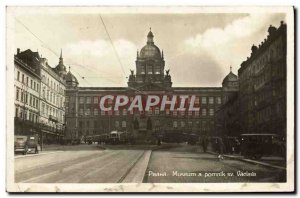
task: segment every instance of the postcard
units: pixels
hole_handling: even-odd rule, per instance
[[[6,172],[7,177],[6,190],[12,192],[94,192],[102,193],[139,192],[149,193],[161,192],[295,192],[294,119],[294,7],[189,7],[181,6],[159,7],[148,7],[20,6],[8,6],[6,11],[7,103],[7,121],[6,125],[7,151]]]

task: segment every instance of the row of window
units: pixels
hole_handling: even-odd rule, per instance
[[[179,121],[175,120],[174,122],[173,120],[173,126],[174,128],[183,127],[200,127],[200,123],[201,124],[201,128],[211,128],[213,125],[214,127],[214,121],[202,121],[201,123],[198,121],[185,121],[183,120]],[[92,122],[88,121],[84,122],[85,121],[79,121],[79,129],[86,128],[101,128],[100,123],[97,121]],[[127,122],[123,120],[124,121],[115,121],[114,124],[115,127],[118,128],[120,127],[125,128],[127,127]],[[154,126],[159,126],[159,120],[156,120]],[[90,124],[94,123],[93,124],[93,125]]]
[[[221,104],[221,98],[220,96],[214,97],[207,97],[203,96],[202,98],[201,96],[201,103],[204,104]],[[98,104],[99,102],[99,98],[98,96],[90,97],[92,96],[88,96],[86,97],[79,97],[79,103],[81,104],[85,104],[83,103],[89,104],[93,103],[94,104]],[[196,97],[195,100],[195,104],[199,104],[199,97]],[[109,104],[112,104],[112,100],[109,99],[107,100]],[[67,96],[66,98],[66,102],[69,102],[69,98]],[[130,101],[134,100],[133,99],[133,97],[129,97]],[[168,97],[168,100],[170,100],[170,97]]]
[[[161,74],[162,71],[160,66],[156,66],[148,65],[146,66],[146,70],[144,66],[143,68],[143,66],[138,68],[138,74],[145,74],[147,71],[147,74]]]
[[[93,123],[89,121],[83,122],[85,121],[79,121],[79,126],[80,130],[82,128],[101,128],[100,123],[98,121],[94,121],[93,126],[91,126],[91,123]],[[120,127],[125,128],[127,126],[127,122],[125,121],[115,121],[115,127],[119,128]]]
[[[28,76],[27,76],[19,71],[17,71],[17,80],[21,82],[28,87],[38,92],[39,90],[39,83],[35,81]]]
[[[270,107],[263,109],[257,112],[256,114],[256,118],[258,123],[264,122],[270,120],[271,116],[273,116],[272,114],[271,107]]]
[[[91,104],[93,101],[93,104],[98,104],[99,102],[99,97],[79,97],[79,103],[81,104],[85,103],[87,104]],[[69,102],[69,98],[66,98],[66,102]]]
[[[203,129],[208,129],[212,127],[213,125],[214,127],[214,121],[201,121],[201,123],[200,122],[198,121],[185,121],[183,120],[179,121],[175,120],[174,122],[173,120],[173,126],[174,128],[183,127],[194,127],[192,126],[197,127],[199,127]],[[201,125],[200,127],[200,123]]]
[[[42,104],[41,114],[46,116],[48,117],[50,115],[58,119],[58,121],[63,122],[63,118],[64,116],[63,112],[58,109],[55,108],[49,105],[44,103],[43,101]]]
[[[57,92],[62,93],[60,94],[64,94],[64,90],[60,85],[60,83],[54,81],[53,82],[51,78],[50,80],[48,76],[47,79],[45,75],[43,75],[42,78],[42,82],[47,85],[49,86],[47,87],[49,87]]]
[[[30,111],[28,112],[29,111],[25,111],[21,109],[20,110],[17,106],[17,108],[15,108],[15,117],[20,118],[22,119],[31,121],[35,123],[38,122],[38,116],[37,114]]]
[[[60,108],[64,107],[63,97],[59,95],[57,95],[51,91],[49,90],[46,91],[44,88],[42,94],[44,99],[45,97],[47,101],[59,107]]]
[[[17,87],[16,90],[16,95],[15,97],[17,101],[20,101],[34,108],[38,109],[39,101],[39,99],[33,95],[24,91],[21,89]]]
[[[165,115],[171,115],[176,116],[178,115],[183,116],[187,115],[192,116],[199,116],[200,112],[198,111],[179,111],[173,110],[175,111],[171,111],[168,109],[165,110]],[[83,108],[79,109],[79,115],[83,116],[90,116],[94,115],[95,116],[99,115],[99,110],[100,109],[96,108],[92,110],[89,108],[85,109],[85,110],[85,112]],[[134,114],[134,111],[132,110],[129,112],[125,109],[120,112],[119,110],[117,111],[100,111],[100,115],[115,115],[117,116],[121,114],[125,116],[125,115],[130,114]],[[201,111],[201,115],[204,116],[208,116],[206,115],[213,116],[214,116],[215,110],[211,108],[210,109],[202,108]],[[160,108],[155,108],[154,111],[146,111],[146,114],[149,115],[160,115],[162,112],[158,109]],[[140,112],[138,111],[139,114],[144,114],[145,112],[143,111]],[[68,113],[68,109],[66,109],[66,113]]]
[[[270,63],[275,61],[279,58],[283,56],[285,52],[283,51],[285,50],[284,46],[283,41],[278,39],[278,40],[273,43],[265,52],[261,53],[261,54],[256,60],[251,63],[245,71],[240,74],[240,81],[246,80],[247,79],[252,75],[259,72],[265,67],[267,63]]]
[[[269,81],[270,79],[270,73],[265,72],[265,73],[257,77],[256,76],[254,87],[257,89],[265,85],[265,83]]]

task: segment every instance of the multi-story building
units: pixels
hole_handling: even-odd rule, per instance
[[[59,140],[64,136],[65,118],[65,112],[64,107],[66,83],[65,84],[66,70],[64,65],[62,56],[60,57],[59,64],[54,68],[50,67],[46,58],[41,57],[38,52],[33,52],[29,49],[22,52],[18,49],[17,54],[14,59],[15,63],[15,107],[15,115],[16,119],[15,130],[15,134],[27,134],[38,133],[45,143],[51,143]],[[31,127],[25,127],[30,124]],[[21,123],[20,121],[26,121]]]
[[[252,51],[251,56],[241,64],[241,67],[238,72],[239,78],[239,87],[240,120],[243,133],[276,133],[285,137],[286,133],[286,71],[287,65],[286,60],[287,48],[286,50],[287,42],[286,25],[282,21],[278,28],[271,26],[268,29],[268,36],[258,47],[253,45],[251,49]]]
[[[223,91],[223,103],[221,107],[216,111],[215,122],[215,136],[237,136],[241,133],[240,129],[239,116],[239,106],[238,93],[239,91],[238,76],[234,74],[230,71],[230,72],[225,78],[222,83]]]
[[[17,53],[14,57],[15,75],[14,85],[15,101],[15,134],[22,135],[27,135],[37,133],[39,132],[38,128],[39,116],[40,92],[40,86],[41,82],[39,64],[39,57],[38,53],[27,50],[21,53],[20,54],[20,49],[17,49]],[[26,55],[30,54],[30,56]]]
[[[228,99],[221,107],[216,113],[215,120],[215,125],[216,123],[215,130],[215,136],[223,137],[226,136],[236,137],[240,135],[242,131],[241,130],[239,112],[240,111],[239,107],[238,92],[236,92],[231,94],[231,95]]]
[[[132,69],[129,78],[127,87],[78,87],[78,82],[74,75],[69,72],[66,78],[67,85],[66,96],[66,107],[67,137],[71,139],[83,136],[91,136],[116,130],[135,132],[137,137],[150,137],[156,133],[173,134],[177,133],[204,134],[208,135],[213,133],[215,125],[214,120],[216,110],[218,110],[222,104],[222,100],[227,101],[228,95],[238,87],[236,75],[231,72],[223,81],[223,87],[172,87],[171,75],[168,70],[164,71],[165,67],[164,55],[154,43],[153,38],[154,34],[150,31],[147,37],[147,44],[137,53],[136,66],[136,74]],[[129,111],[126,107],[122,109],[106,111],[100,111],[99,106],[99,102],[102,97],[108,95],[128,95],[130,103],[138,95],[145,97],[149,95],[157,95],[159,96],[168,95],[168,99],[175,95],[194,95],[195,99],[194,104],[201,109],[197,111],[178,111],[167,108],[163,110],[156,106],[146,111]],[[108,100],[108,105],[114,106],[115,100]],[[186,102],[190,104],[190,97]]]
[[[63,63],[62,52],[59,59],[59,64],[54,68],[50,67],[46,58],[40,58],[41,76],[41,90],[40,96],[41,101],[40,104],[40,121],[41,129],[43,133],[44,137],[44,141],[51,143],[52,142],[59,140],[64,136],[65,120],[65,111],[64,107],[65,97],[66,84],[65,80],[66,72],[66,68]]]

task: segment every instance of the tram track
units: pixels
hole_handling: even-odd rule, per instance
[[[118,183],[122,183],[126,177],[130,172],[136,165],[141,159],[145,154],[146,151],[143,151],[137,159],[132,164],[127,170],[121,177],[117,182]]]
[[[72,154],[76,155],[76,153],[69,152],[69,156],[64,153],[63,152],[54,154],[56,159],[59,159],[64,156],[66,159],[57,160],[56,163],[54,162],[49,163],[37,164],[42,156],[36,158],[30,163],[31,167],[22,168],[20,165],[15,171],[15,180],[20,183],[142,183],[150,158],[151,150],[146,149],[144,150],[107,150],[100,153],[94,153],[91,155],[88,151],[86,156],[81,155],[75,156],[70,156]],[[24,161],[27,158],[21,158],[19,163],[28,162],[28,160]],[[48,155],[52,159],[54,156]]]

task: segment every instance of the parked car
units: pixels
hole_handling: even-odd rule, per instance
[[[199,139],[199,136],[195,134],[189,134],[185,137],[187,138],[187,143],[191,145],[196,145]]]
[[[24,155],[28,154],[27,153],[28,148],[26,142],[27,142],[27,138],[29,137],[25,136],[15,136],[14,139],[15,137],[14,142],[14,151],[15,153],[20,152],[24,153],[22,154]]]
[[[109,135],[107,134],[99,134],[101,135],[96,135],[95,138],[99,145],[100,144],[104,144],[108,143],[109,139]]]
[[[79,145],[80,143],[80,139],[73,139],[71,142],[72,145]]]
[[[263,156],[273,155],[277,155],[285,157],[285,143],[281,140],[280,139],[278,135],[274,134],[271,134],[263,133],[261,134],[242,134],[241,137],[241,154],[245,157],[257,159],[261,158]]]
[[[39,138],[38,140],[38,135],[20,136],[16,135],[15,138],[14,147],[14,151],[15,153],[20,152],[24,154],[22,155],[25,155],[30,152],[37,153],[39,152],[40,148],[39,143],[38,145]]]
[[[32,152],[37,154],[39,152],[40,148],[39,143],[39,139],[38,135],[29,135],[27,139],[27,148],[28,148],[27,152]]]

